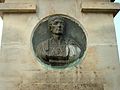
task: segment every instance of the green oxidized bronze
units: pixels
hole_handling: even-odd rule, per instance
[[[36,53],[38,58],[42,58],[44,60],[42,61],[53,66],[62,66],[66,64],[68,64],[79,58],[81,51],[80,46],[79,48],[79,44],[72,39],[68,38],[64,38],[65,30],[65,23],[63,18],[59,16],[52,16],[54,17],[50,17],[48,21],[48,30],[51,31],[52,35],[53,36],[49,39],[39,44],[38,45],[36,49]]]
[[[78,29],[82,29],[74,22],[71,23],[74,23],[73,26],[72,26],[70,21],[66,20],[68,19],[59,15],[54,15],[52,16],[51,16],[45,21],[39,24],[38,28],[35,32],[36,36],[33,36],[33,47],[35,51],[36,56],[44,63],[51,66],[66,66],[74,62],[79,59],[83,56],[84,52],[86,49],[86,38],[84,32],[81,30]],[[73,31],[71,30],[79,30],[77,31]],[[73,34],[74,33],[76,34]],[[79,39],[81,40],[78,40]]]

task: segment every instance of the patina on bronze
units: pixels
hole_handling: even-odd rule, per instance
[[[67,37],[67,38],[65,37],[66,31],[66,23],[63,17],[59,16],[51,16],[50,18],[49,16],[48,23],[48,29],[51,33],[52,36],[48,39],[44,41],[43,42],[38,44],[36,47],[36,53],[37,57],[45,63],[52,66],[64,66],[69,64],[73,62],[79,58],[81,54],[81,49],[79,44],[74,39]]]

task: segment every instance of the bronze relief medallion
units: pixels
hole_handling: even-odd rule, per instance
[[[59,14],[55,15],[51,15],[41,20],[35,28],[35,30],[33,34],[32,41],[33,49],[35,53],[35,54],[39,61],[51,67],[65,68],[69,66],[74,66],[79,63],[82,59],[85,53],[87,45],[87,39],[84,31],[82,26],[80,25],[78,21],[71,17],[64,15]]]

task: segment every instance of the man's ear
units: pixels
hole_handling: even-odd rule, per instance
[[[51,33],[51,25],[48,25],[48,29]]]
[[[51,31],[52,27],[50,25],[49,28],[50,32],[52,32],[52,29]]]

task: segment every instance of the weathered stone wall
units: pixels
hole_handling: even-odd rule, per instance
[[[36,3],[37,5],[37,13],[25,14],[4,14],[4,24],[3,28],[2,47],[0,54],[0,90],[119,90],[120,88],[120,69],[118,61],[118,55],[116,41],[115,31],[113,22],[113,18],[112,14],[106,14],[92,13],[84,14],[86,13],[81,13],[81,0],[46,0],[11,0],[6,0],[6,2],[20,2],[18,3],[27,2]],[[68,15],[78,20],[83,26],[85,28],[88,40],[88,46],[87,53],[83,62],[75,67],[71,68],[67,68],[63,70],[51,70],[47,69],[37,61],[37,58],[36,58],[32,49],[31,40],[34,28],[39,21],[45,17],[52,14],[58,14],[56,13]]]
[[[111,0],[81,0],[84,2],[93,2],[91,1],[96,2],[109,2]]]

